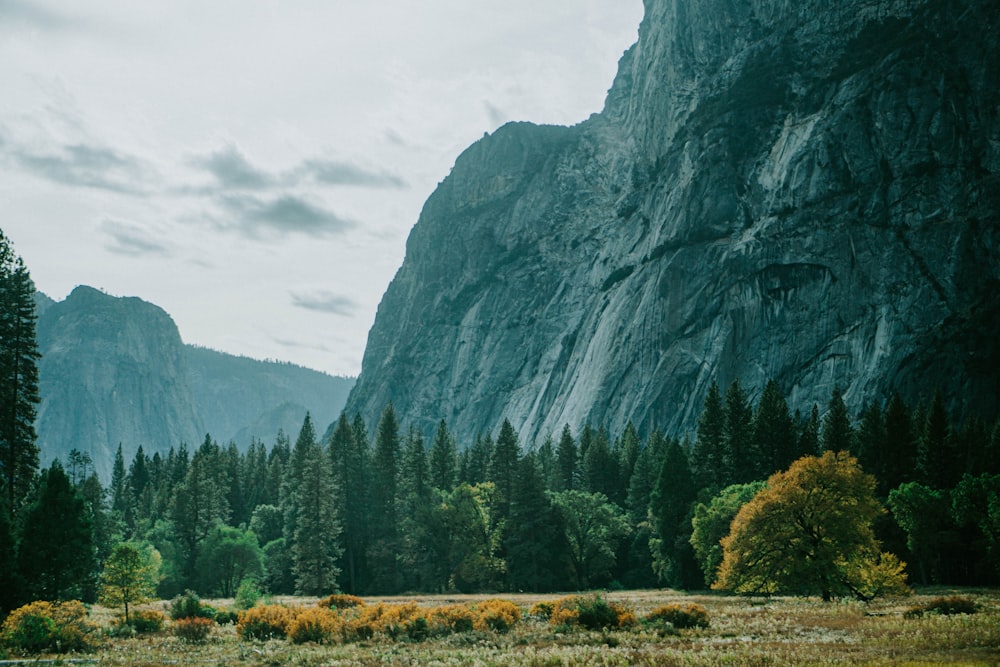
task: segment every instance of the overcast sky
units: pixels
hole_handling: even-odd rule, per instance
[[[119,296],[139,296],[171,313],[185,342],[258,358],[280,359],[336,374],[356,375],[379,300],[403,258],[405,239],[426,199],[466,146],[511,119],[573,125],[601,109],[622,52],[636,40],[642,0],[142,0],[0,0],[0,226],[27,264],[39,289],[60,301],[79,283]]]

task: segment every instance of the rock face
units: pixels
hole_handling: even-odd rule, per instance
[[[42,357],[39,363],[40,404],[36,426],[43,461],[65,457],[74,448],[91,455],[100,476],[107,482],[119,442],[128,464],[141,444],[148,456],[184,442],[195,448],[208,432],[223,444],[240,434],[239,444],[245,446],[253,436],[270,443],[280,427],[295,435],[308,409],[318,418],[333,420],[339,413],[354,382],[290,365],[257,361],[184,345],[174,322],[161,308],[137,298],[116,298],[88,287],[77,287],[63,303],[40,298],[37,336]],[[280,418],[263,419],[281,405]]]
[[[390,400],[402,420],[429,429],[443,417],[464,442],[508,418],[525,439],[557,434],[563,424],[605,423],[615,432],[630,419],[643,430],[693,431],[708,385],[740,379],[753,393],[775,377],[796,409],[825,404],[837,384],[854,410],[895,390],[912,400],[940,385],[956,414],[996,415],[999,390],[1000,279],[1000,85],[1000,2],[979,0],[954,4],[937,0],[647,0],[638,43],[624,55],[603,112],[572,128],[509,124],[467,149],[428,200],[408,240],[406,258],[382,300],[348,409],[374,419]]]

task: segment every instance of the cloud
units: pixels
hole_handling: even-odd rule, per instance
[[[37,28],[52,30],[57,30],[72,26],[76,22],[51,12],[46,9],[35,4],[18,0],[0,0],[0,26],[11,26],[16,21],[29,24]]]
[[[47,180],[66,185],[108,190],[125,194],[141,194],[144,190],[138,183],[144,178],[145,170],[140,161],[107,147],[84,144],[71,144],[59,148],[53,152],[40,152],[22,148],[13,151],[13,157],[20,166]]]
[[[266,201],[253,197],[224,197],[221,202],[231,215],[237,218],[236,223],[222,223],[217,225],[220,229],[227,230],[235,229],[249,237],[258,238],[264,235],[278,235],[285,236],[298,233],[314,237],[323,237],[348,231],[357,225],[353,221],[343,218],[317,204],[299,196],[286,194],[270,201]]]
[[[101,231],[109,237],[109,242],[105,244],[105,249],[117,254],[135,257],[150,256],[167,256],[171,254],[167,246],[154,238],[144,229],[137,225],[110,219],[105,219],[101,225]]]
[[[248,189],[257,190],[271,188],[277,184],[277,179],[271,175],[253,166],[241,152],[235,147],[230,145],[203,158],[196,160],[195,164],[204,167],[214,176],[220,186],[225,189]]]
[[[311,178],[318,183],[326,185],[340,185],[398,189],[406,187],[406,182],[400,177],[391,173],[371,171],[348,162],[332,160],[307,160],[293,173]]]
[[[292,304],[299,308],[349,317],[355,315],[360,305],[349,297],[324,290],[320,290],[309,293],[291,292]]]

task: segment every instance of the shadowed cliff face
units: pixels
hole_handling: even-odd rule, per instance
[[[709,383],[740,379],[754,392],[775,377],[796,409],[825,404],[837,384],[854,410],[897,389],[912,400],[941,385],[957,414],[997,415],[998,382],[1000,145],[999,2],[783,2],[779,0],[648,0],[638,43],[624,55],[604,112],[571,129],[511,123],[469,148],[429,199],[409,239],[405,261],[383,298],[348,407],[374,419],[390,400],[402,418],[428,429],[443,417],[463,441],[509,417],[525,439],[557,434],[563,424],[605,423],[615,432],[630,419],[645,430],[692,431]]]

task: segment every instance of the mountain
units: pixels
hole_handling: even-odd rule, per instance
[[[90,454],[102,479],[108,479],[119,442],[128,463],[141,444],[148,455],[185,443],[195,448],[208,433],[223,444],[233,439],[244,448],[254,436],[270,444],[280,427],[294,437],[308,409],[316,419],[332,420],[338,416],[354,380],[335,377],[289,364],[256,361],[184,344],[173,320],[161,308],[134,297],[118,298],[81,285],[60,303],[39,295],[37,334],[40,353],[39,370],[41,402],[36,425],[43,461],[65,456],[74,448]]]
[[[896,390],[912,401],[941,387],[954,415],[996,416],[998,388],[1000,141],[1000,13],[997,1],[828,0],[647,0],[637,43],[624,55],[603,111],[573,128],[510,123],[468,148],[427,201],[408,240],[404,262],[382,299],[347,411],[375,417],[391,400],[400,419],[429,431],[443,417],[462,442],[508,418],[525,440],[558,433],[563,424],[605,423],[614,433],[630,420],[645,431],[692,432],[709,384],[740,379],[754,396],[774,377],[796,409],[826,404],[836,385],[853,411]]]

